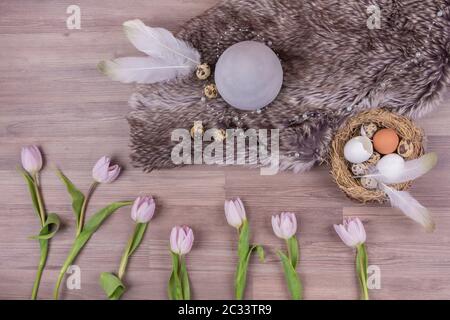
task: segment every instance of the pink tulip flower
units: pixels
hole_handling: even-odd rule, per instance
[[[184,255],[190,252],[194,241],[194,237],[192,229],[187,226],[175,226],[171,232],[170,239],[170,243],[171,251],[176,254],[180,255]]]
[[[21,153],[21,160],[23,168],[29,173],[33,175],[41,170],[43,164],[42,157],[41,153],[39,149],[36,145],[31,145],[33,146],[26,146],[22,148]]]
[[[360,245],[365,243],[366,239],[366,234],[365,229],[360,219],[356,217],[352,217],[350,218],[345,218],[342,224],[338,225],[334,225],[335,230],[343,242],[348,246],[354,248],[358,247]]]
[[[118,176],[119,175],[121,170],[120,166],[116,165],[110,165],[110,159],[111,158],[104,156],[98,160],[94,167],[92,171],[92,175],[95,181],[99,183],[110,183],[114,181]]]
[[[150,196],[146,196],[142,197],[139,197],[134,201],[131,212],[131,216],[133,220],[137,223],[148,223],[152,218],[154,214],[155,210],[155,203],[154,199]]]
[[[228,224],[236,228],[239,228],[246,219],[246,213],[245,208],[240,198],[235,198],[237,199],[230,200],[226,200],[224,206],[225,214]]]
[[[272,224],[273,230],[277,237],[287,240],[296,235],[297,228],[297,221],[296,217],[294,213],[284,212],[279,215],[272,216]]]

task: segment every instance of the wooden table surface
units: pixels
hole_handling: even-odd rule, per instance
[[[223,212],[223,200],[238,195],[244,200],[250,221],[253,241],[263,244],[267,251],[267,261],[263,265],[255,259],[250,264],[247,297],[257,299],[284,299],[288,296],[276,250],[284,244],[272,234],[270,215],[283,211],[295,211],[299,220],[299,239],[301,248],[300,275],[303,281],[306,299],[357,299],[359,294],[354,269],[354,252],[342,244],[331,226],[341,221],[343,215],[358,215],[365,221],[370,264],[380,267],[381,289],[369,291],[373,299],[450,299],[450,94],[446,94],[438,109],[420,121],[428,136],[428,149],[438,152],[440,159],[438,167],[415,183],[412,192],[424,205],[431,208],[437,224],[435,234],[425,234],[421,228],[398,212],[385,206],[363,206],[348,200],[333,184],[326,167],[316,168],[305,174],[282,173],[275,176],[260,176],[258,170],[196,166],[144,174],[130,166],[128,154],[127,100],[134,86],[112,82],[97,72],[96,65],[102,59],[137,53],[122,34],[121,23],[129,19],[140,18],[150,24],[175,30],[185,21],[215,4],[218,0],[163,0],[109,1],[77,0],[81,10],[81,30],[67,30],[66,25],[66,9],[74,1],[1,0],[0,9],[0,299],[29,299],[39,255],[38,244],[27,237],[36,233],[39,228],[24,182],[15,169],[19,162],[21,145],[40,144],[45,155],[46,167],[42,174],[44,196],[49,211],[59,213],[64,225],[52,241],[49,259],[42,281],[39,298],[49,299],[60,267],[68,253],[75,230],[69,199],[53,168],[59,166],[81,190],[86,191],[91,180],[91,167],[101,155],[110,155],[125,168],[117,182],[99,187],[91,202],[89,213],[112,201],[132,198],[144,194],[152,194],[158,201],[157,211],[140,248],[132,258],[125,279],[127,288],[125,299],[164,299],[170,270],[168,239],[171,226],[188,223],[195,230],[195,245],[188,257],[194,299],[227,299],[233,297],[233,274],[236,262],[236,232],[226,223]],[[113,215],[92,238],[75,263],[81,268],[81,290],[63,290],[62,299],[104,299],[104,294],[98,283],[99,272],[117,270],[122,251],[133,226],[127,207]]]

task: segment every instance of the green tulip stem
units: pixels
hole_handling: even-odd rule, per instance
[[[134,240],[136,237],[136,235],[139,230],[139,225],[137,222],[133,233],[130,237],[128,241],[127,246],[122,256],[118,272],[118,277],[121,281],[123,277],[124,276],[129,259],[130,255],[130,251],[132,247]]]
[[[85,198],[84,199],[81,209],[79,218],[77,231],[76,236],[77,236],[82,232],[84,224],[86,211],[87,205],[90,198],[98,184],[98,182],[94,181],[91,185]]]
[[[289,243],[289,239],[286,239],[286,242],[288,254],[289,261],[292,261],[292,256],[291,249]]]
[[[34,183],[33,184],[35,191],[38,204],[39,214],[41,222],[41,227],[43,227],[45,223],[46,219],[46,215],[42,198],[40,191],[38,179],[38,173],[36,172],[33,176]]]
[[[53,294],[55,300],[58,300],[59,294],[59,289],[64,276],[66,272],[71,264],[75,259],[78,253],[79,252],[74,252],[72,251],[67,258],[63,266],[60,271],[59,275],[58,276],[57,282],[55,286]]]
[[[40,244],[41,248],[40,258],[37,272],[33,286],[31,300],[36,300],[43,271],[45,267],[47,259],[48,253],[48,240],[40,240]]]
[[[31,298],[32,300],[36,300],[43,271],[45,267],[47,259],[48,253],[48,240],[39,240],[40,248],[41,246],[39,263],[35,279],[33,286]],[[35,191],[41,225],[41,227],[44,227],[46,219],[46,214],[44,205],[42,197],[39,186],[39,179],[37,171],[33,176],[33,186]]]

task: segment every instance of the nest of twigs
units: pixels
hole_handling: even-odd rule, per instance
[[[407,160],[419,158],[424,152],[424,135],[423,130],[416,126],[410,119],[383,109],[373,109],[368,111],[362,112],[351,118],[339,129],[332,142],[330,152],[330,157],[331,173],[338,187],[350,198],[364,203],[369,202],[377,202],[381,203],[387,200],[384,192],[378,189],[367,189],[362,186],[359,179],[355,178],[350,168],[350,164],[344,157],[344,147],[347,142],[354,137],[360,135],[360,131],[361,125],[368,123],[375,123],[380,128],[391,128],[395,130],[400,138],[408,140],[413,143],[413,154]],[[398,190],[406,190],[411,186],[411,182],[399,184],[391,186]]]

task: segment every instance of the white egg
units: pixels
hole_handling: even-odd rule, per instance
[[[362,136],[358,136],[348,141],[344,147],[344,155],[345,159],[352,163],[361,163],[366,161],[370,158],[373,153],[373,147],[372,143],[368,137]]]
[[[400,155],[396,154],[388,154],[381,158],[378,162],[376,166],[380,174],[384,176],[389,179],[394,179],[399,176],[402,172],[405,166],[405,161]]]
[[[215,69],[215,82],[221,97],[229,104],[237,109],[246,110],[254,110],[262,108],[271,103],[277,96],[281,90],[283,79],[283,70],[279,59],[275,53],[267,46],[262,43],[254,41],[244,41],[233,45],[225,50],[216,64]]]

